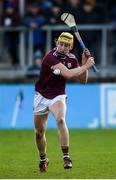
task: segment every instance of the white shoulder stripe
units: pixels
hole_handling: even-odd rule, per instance
[[[74,54],[70,53],[68,55],[69,58],[74,58],[75,60],[76,56]]]

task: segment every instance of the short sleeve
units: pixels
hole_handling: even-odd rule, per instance
[[[43,64],[48,66],[51,67],[55,65],[60,63],[60,62],[57,57],[53,56],[53,54],[49,53],[48,54],[47,53],[43,59]]]

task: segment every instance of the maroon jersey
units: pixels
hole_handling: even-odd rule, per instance
[[[42,64],[40,76],[40,78],[36,84],[35,86],[35,90],[39,92],[40,94],[46,98],[51,99],[59,95],[61,95],[65,94],[65,91],[66,79],[60,75],[57,75],[53,74],[51,67],[59,63],[62,63],[69,69],[75,68],[79,66],[78,60],[77,59],[74,55],[70,53],[66,56],[64,58],[60,57],[60,59],[55,53],[55,49],[53,49],[45,55],[43,59]]]

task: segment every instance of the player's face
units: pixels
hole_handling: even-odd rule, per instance
[[[57,51],[65,54],[66,54],[67,52],[68,54],[71,49],[71,45],[67,43],[63,42],[58,42],[57,45]]]

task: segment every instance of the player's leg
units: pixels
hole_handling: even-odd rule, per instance
[[[45,154],[46,152],[46,139],[45,134],[46,128],[46,124],[48,116],[48,114],[44,114],[46,115],[34,115],[34,119],[35,131],[35,138],[37,147],[39,151],[39,154]]]
[[[58,130],[59,134],[60,142],[63,154],[64,163],[64,167],[65,169],[72,168],[72,162],[69,157],[69,133],[66,123],[65,119],[66,113],[66,104],[65,100],[66,101],[64,97],[62,100],[56,102],[52,105],[49,108],[49,109],[54,115],[57,121]]]
[[[55,118],[57,121],[59,135],[61,146],[69,146],[69,134],[67,126],[65,121],[66,107],[65,100],[61,100],[63,101],[58,101],[53,104],[53,105],[49,107],[49,110],[54,114]]]
[[[45,134],[46,130],[46,126],[48,115],[49,114],[46,114],[42,115],[34,115],[34,119],[35,131],[35,139],[37,148],[39,153],[40,159],[40,163],[39,167],[41,172],[45,172],[47,170],[48,162],[47,158],[46,157],[46,139]]]

